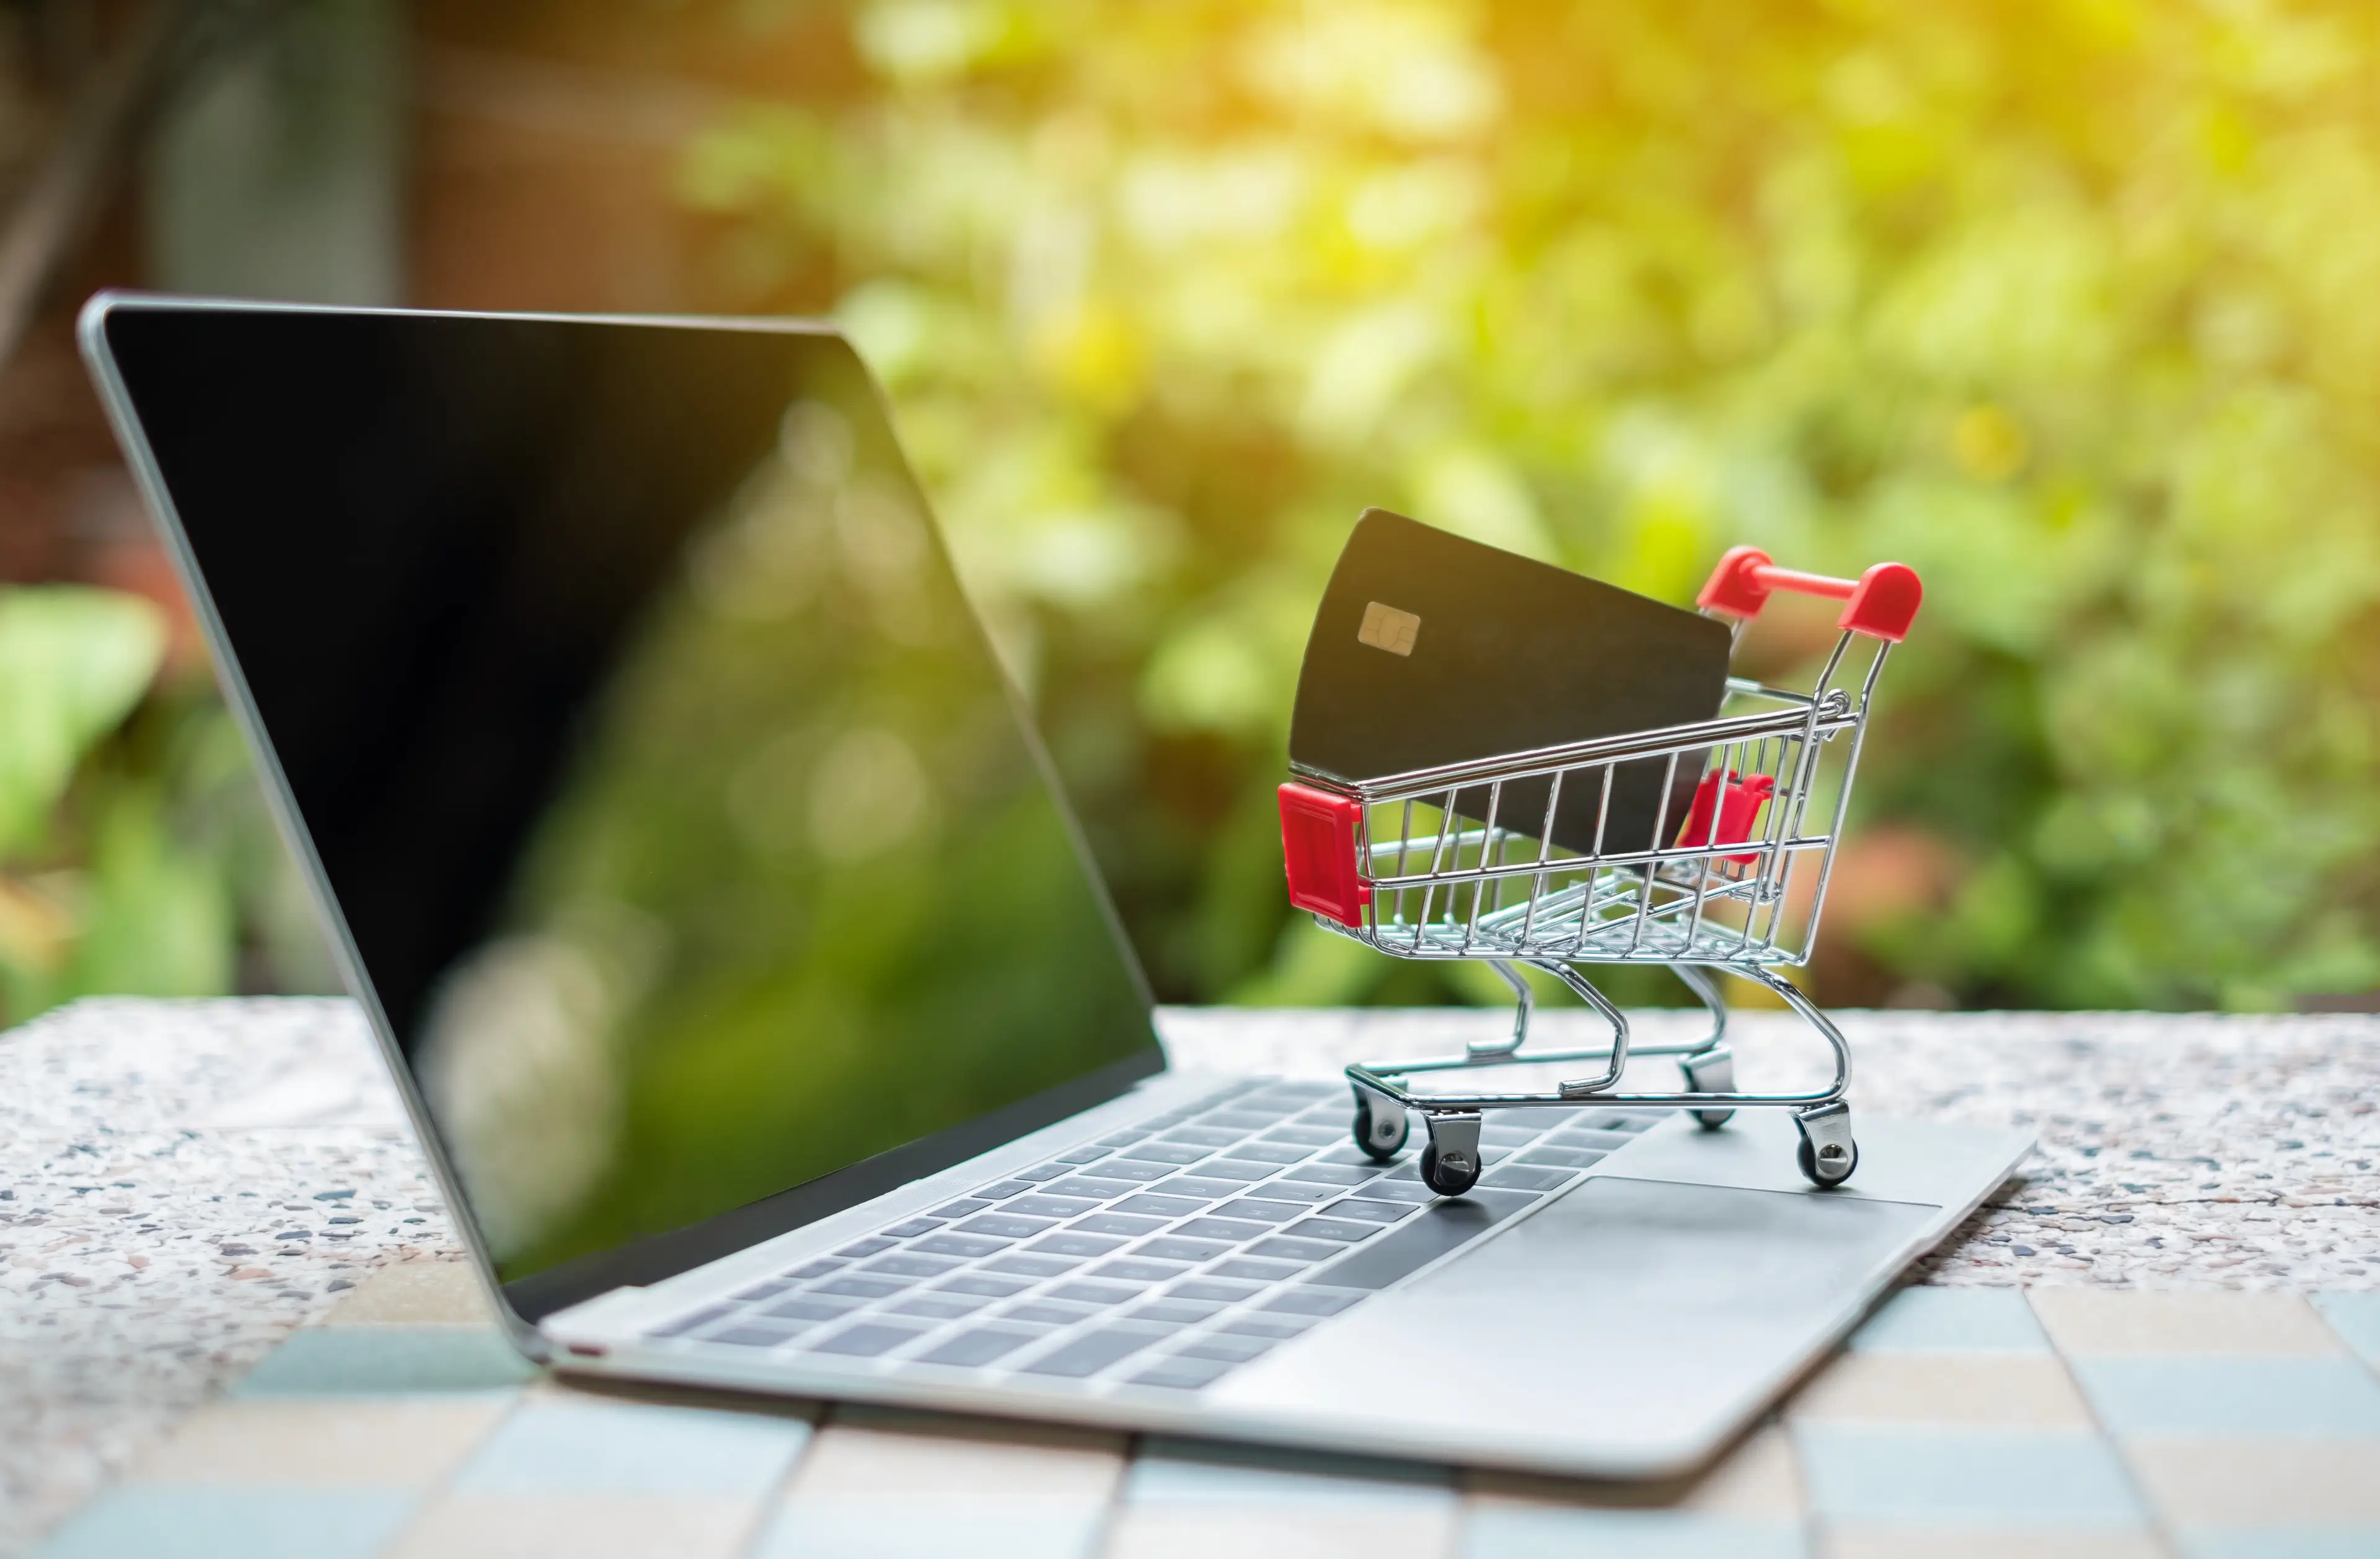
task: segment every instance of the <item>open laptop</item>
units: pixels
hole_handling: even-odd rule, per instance
[[[1589,1474],[1666,1474],[1715,1452],[2002,1179],[2029,1145],[2023,1134],[1863,1118],[1857,1185],[1817,1193],[1794,1174],[1789,1120],[1755,1110],[1708,1134],[1679,1118],[1557,1110],[1500,1114],[1486,1135],[1502,1167],[1452,1201],[1354,1151],[1342,1086],[1169,1072],[1142,979],[1036,736],[967,602],[866,369],[833,330],[806,323],[441,314],[102,296],[83,314],[86,356],[198,607],[275,808],[491,1294],[520,1348],[571,1371]]]

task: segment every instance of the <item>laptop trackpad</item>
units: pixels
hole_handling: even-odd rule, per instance
[[[1232,1407],[1261,1401],[1295,1413],[1378,1417],[1402,1408],[1517,1455],[1556,1434],[1574,1452],[1585,1431],[1614,1462],[1653,1470],[1696,1457],[1711,1438],[1801,1367],[1819,1332],[1842,1324],[1891,1263],[1908,1256],[1940,1210],[1930,1205],[1842,1195],[1749,1190],[1603,1176],[1591,1178],[1528,1220],[1408,1288],[1361,1307],[1254,1370],[1222,1395]],[[1383,1371],[1402,1384],[1390,1406],[1366,1396],[1384,1384]]]

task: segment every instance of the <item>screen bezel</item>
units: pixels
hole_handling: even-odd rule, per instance
[[[117,314],[205,312],[493,320],[586,326],[754,332],[847,341],[828,322],[799,320],[355,308],[103,291],[88,299],[78,320],[78,339],[101,400],[203,632],[220,687],[253,759],[276,828],[297,864],[344,982],[362,1009],[436,1183],[506,1332],[525,1353],[544,1357],[538,1320],[619,1287],[655,1283],[856,1205],[1121,1095],[1167,1067],[1152,1024],[1142,1050],[966,1121],[688,1226],[637,1240],[504,1283],[468,1208],[459,1178],[361,957],[255,703],[115,360],[107,328]],[[1026,703],[985,635],[983,646],[1122,961],[1147,1013],[1154,1011],[1153,994]],[[931,524],[941,528],[894,431],[892,445]],[[881,387],[854,353],[888,429],[893,424]]]

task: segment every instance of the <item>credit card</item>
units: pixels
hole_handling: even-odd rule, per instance
[[[1289,742],[1293,765],[1349,782],[1713,719],[1724,697],[1731,635],[1724,623],[1573,573],[1436,529],[1377,507],[1364,512],[1344,547],[1318,612],[1303,662]],[[1553,842],[1582,853],[1594,851],[1599,812],[1605,852],[1651,849],[1662,805],[1667,757],[1620,765],[1605,813],[1600,785],[1567,780],[1553,816]],[[1544,831],[1550,780],[1506,782],[1497,802],[1498,823],[1531,839]],[[1673,838],[1685,820],[1705,756],[1693,751],[1680,755],[1661,830]],[[1459,815],[1484,820],[1490,794],[1484,785],[1457,797]]]

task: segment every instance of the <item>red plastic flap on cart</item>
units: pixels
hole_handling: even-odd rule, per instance
[[[1697,787],[1688,818],[1676,841],[1680,849],[1742,843],[1753,839],[1759,810],[1774,792],[1775,781],[1772,776],[1758,773],[1744,780],[1730,769],[1724,777],[1724,791],[1721,794],[1722,775],[1716,771],[1706,775]],[[1724,858],[1741,864],[1757,860],[1757,853],[1740,853]],[[1718,813],[1716,836],[1713,831],[1714,806]]]
[[[1362,911],[1370,901],[1370,889],[1361,882],[1356,861],[1356,831],[1362,807],[1357,801],[1292,781],[1279,786],[1284,858],[1292,905],[1354,928],[1362,925]]]

